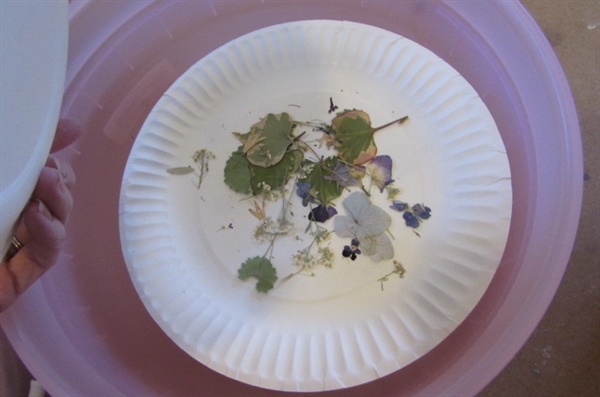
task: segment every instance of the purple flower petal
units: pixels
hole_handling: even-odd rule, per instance
[[[361,166],[351,166],[345,163],[338,161],[335,166],[333,170],[333,174],[330,176],[326,176],[323,178],[327,180],[336,181],[341,187],[347,187],[358,186],[360,183],[360,179],[364,176],[365,172],[365,168]]]
[[[413,213],[419,218],[425,220],[430,218],[431,214],[431,209],[428,207],[421,204],[417,204],[412,207],[412,209]]]
[[[391,177],[392,164],[392,160],[390,156],[386,155],[382,155],[374,157],[368,165],[367,163],[367,168],[370,172],[373,183],[383,192],[386,186],[390,184],[395,181]]]
[[[408,211],[404,212],[403,217],[407,226],[414,228],[417,228],[419,225],[419,219],[411,212]]]
[[[315,202],[314,198],[310,195],[311,184],[308,182],[297,182],[296,185],[296,192],[298,196],[302,198],[302,204],[303,206],[307,206],[309,202]]]
[[[347,245],[344,246],[342,253],[343,256],[347,258],[349,257],[352,260],[354,260],[358,257],[356,256],[361,254],[361,250],[357,247],[359,243],[356,239],[352,239],[351,246]]]
[[[313,208],[310,212],[308,216],[309,220],[319,222],[324,222],[336,215],[338,211],[334,207],[330,206],[326,207],[323,205],[318,205],[317,207]]]
[[[345,257],[349,257],[353,254],[353,250],[347,245],[345,245],[343,249],[342,254]]]

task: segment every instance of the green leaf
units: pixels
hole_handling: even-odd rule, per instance
[[[276,164],[281,161],[287,150],[293,141],[292,131],[295,125],[292,119],[287,113],[275,114],[270,113],[258,123],[252,126],[249,133],[242,135],[237,135],[240,140],[244,143],[244,152],[251,164],[262,167],[269,167]]]
[[[186,175],[194,172],[194,168],[190,166],[186,166],[188,167],[179,167],[167,168],[166,172],[173,175]]]
[[[326,206],[341,195],[343,188],[338,183],[338,182],[332,179],[333,174],[333,170],[337,161],[336,157],[329,157],[318,163],[314,163],[312,170],[302,182],[309,182],[311,186],[310,193],[311,196],[319,200],[322,204]]]
[[[247,194],[251,192],[251,180],[250,165],[247,159],[243,154],[243,146],[240,146],[237,151],[233,152],[228,160],[227,160],[224,171],[224,182],[234,191],[240,193]]]
[[[285,154],[280,162],[272,166],[267,168],[256,166],[250,164],[251,184],[252,193],[256,196],[266,189],[273,190],[281,188],[286,185],[293,173],[297,171],[303,158],[303,153],[299,150],[293,150]]]
[[[236,138],[243,144],[242,154],[246,154],[257,145],[263,141],[264,141],[265,137],[261,135],[260,131],[255,129],[250,132],[245,134],[241,134],[236,132],[233,133]]]
[[[371,126],[370,116],[362,110],[350,110],[339,115],[332,120],[332,127],[336,132],[335,139],[339,142],[337,148],[340,159],[350,164],[358,165],[366,162],[376,156],[377,148],[373,136],[375,131]]]
[[[258,281],[256,285],[256,290],[259,292],[266,293],[274,287],[274,284],[277,280],[277,273],[271,262],[267,258],[255,256],[257,257],[250,258],[245,262],[243,263],[238,271],[238,278],[244,281],[252,277],[256,278]]]
[[[371,123],[370,116],[365,112],[361,110],[346,111],[335,117],[332,121],[332,128],[336,133],[335,138],[338,143],[337,148],[340,159],[350,164],[357,165],[363,164],[374,158],[377,153],[377,148],[373,137],[374,133],[395,123],[401,123],[407,119],[407,116],[375,128],[371,127]]]

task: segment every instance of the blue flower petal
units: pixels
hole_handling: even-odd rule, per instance
[[[412,207],[412,209],[413,213],[419,218],[425,220],[425,219],[429,219],[431,215],[431,209],[428,207],[421,204],[417,204]]]
[[[401,201],[397,200],[393,200],[391,205],[390,208],[395,210],[399,212],[403,212],[409,209],[409,207],[408,203]]]
[[[352,255],[353,251],[350,247],[351,246],[345,245],[343,249],[342,254],[345,257],[350,257]]]
[[[307,206],[309,202],[315,202],[315,200],[310,194],[311,184],[308,182],[297,182],[296,185],[296,192],[298,196],[302,198],[302,204],[303,206]]]
[[[403,217],[407,226],[414,228],[417,228],[419,225],[419,219],[411,212],[406,211],[405,213],[404,211]]]

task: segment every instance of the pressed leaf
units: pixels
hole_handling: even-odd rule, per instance
[[[224,171],[224,182],[234,191],[240,193],[247,194],[251,192],[251,178],[250,165],[247,159],[243,154],[243,146],[240,146],[236,151],[232,153],[229,159],[227,160]]]
[[[169,168],[165,171],[170,174],[175,175],[186,175],[194,172],[194,168],[190,166],[186,166],[188,167],[177,167]]]
[[[244,150],[249,162],[254,165],[266,168],[276,164],[281,161],[288,148],[293,141],[292,131],[295,125],[292,119],[287,113],[275,114],[270,113],[264,118],[256,124],[252,126],[249,133],[238,137],[245,139]]]
[[[374,158],[377,152],[377,148],[373,137],[374,133],[393,124],[404,122],[407,118],[406,116],[381,126],[373,128],[371,122],[369,115],[364,111],[355,109],[343,112],[332,120],[332,127],[335,132],[335,138],[338,143],[337,148],[340,159],[350,164],[357,165],[361,165]]]
[[[300,181],[310,183],[310,196],[314,197],[323,205],[328,206],[330,203],[341,195],[343,188],[334,180],[332,178],[333,169],[337,160],[335,157],[330,157],[318,163],[314,163],[314,166],[306,178]]]
[[[250,164],[249,168],[251,181],[248,182],[251,184],[251,189],[254,195],[261,193],[265,189],[273,190],[278,189],[286,185],[293,173],[296,172],[303,158],[303,153],[297,149],[286,153],[280,162],[268,168],[261,167]]]
[[[358,165],[366,162],[373,158],[377,152],[377,148],[373,136],[375,131],[371,126],[370,116],[365,112],[361,110],[350,110],[339,115],[332,120],[332,126],[336,133],[335,137],[338,142],[337,148],[340,159],[350,164]]]
[[[262,293],[266,293],[274,287],[274,284],[277,280],[277,273],[271,262],[267,258],[255,256],[257,257],[250,258],[245,262],[241,266],[238,270],[238,278],[244,281],[252,277],[257,279],[256,290]]]
[[[233,133],[236,138],[243,144],[242,154],[246,154],[257,145],[261,142],[265,140],[265,138],[259,130],[252,130],[251,132],[244,134],[237,133]]]

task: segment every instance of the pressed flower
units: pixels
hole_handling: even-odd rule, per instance
[[[408,227],[417,228],[419,227],[421,221],[425,220],[430,218],[431,214],[431,209],[428,207],[421,204],[416,204],[411,207],[406,203],[398,200],[394,200],[390,208],[403,213],[403,218],[405,222]]]
[[[338,211],[334,207],[330,206],[325,206],[321,204],[311,210],[308,216],[309,221],[324,222],[336,215]]]
[[[379,188],[382,193],[384,188],[395,181],[391,178],[392,160],[390,156],[386,155],[381,155],[373,158],[366,166],[371,176],[373,183]]]
[[[405,213],[404,211],[403,217],[407,226],[414,228],[418,227],[420,223],[418,218],[411,212],[410,211],[406,211]]]
[[[392,258],[394,253],[392,244],[390,239],[385,233],[391,224],[391,219],[385,211],[371,203],[363,192],[354,192],[347,197],[343,202],[343,206],[346,211],[347,215],[343,216],[337,215],[334,220],[334,231],[338,236],[352,238],[360,242],[362,252],[374,260],[388,259]]]
[[[356,239],[352,239],[351,244],[352,245],[345,245],[343,249],[342,254],[343,256],[352,259],[350,260],[354,260],[358,257],[356,256],[362,253],[359,247],[360,242]]]
[[[315,200],[310,194],[311,184],[308,182],[297,182],[296,185],[296,192],[299,197],[302,198],[302,206],[307,206],[309,202],[310,203],[315,202]]]
[[[431,209],[428,207],[421,204],[417,204],[412,207],[412,209],[413,213],[420,219],[425,220],[430,218],[431,214]]]
[[[398,200],[393,200],[391,205],[390,208],[395,210],[399,212],[403,212],[409,209],[409,207],[408,203]]]
[[[319,142],[319,148],[323,146],[324,145],[329,149],[336,146],[338,143],[335,138],[335,136],[331,134],[326,130],[322,130],[323,134],[321,138],[317,139],[317,142]]]
[[[265,220],[267,217],[264,205],[259,204],[259,202],[255,200],[254,201],[254,209],[249,209],[249,212],[255,217],[259,220]]]
[[[398,188],[391,185],[387,185],[389,186],[386,186],[387,195],[389,200],[395,200],[396,197],[401,193],[401,189]]]
[[[366,173],[365,171],[365,167],[361,166],[352,166],[347,164],[343,162],[337,162],[332,172],[333,172],[331,176],[325,176],[325,179],[328,180],[336,181],[340,186],[345,187],[360,186],[360,181]]]
[[[338,108],[338,106],[334,105],[332,97],[330,97],[330,106],[328,112],[328,113],[332,113],[336,111]]]

